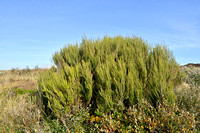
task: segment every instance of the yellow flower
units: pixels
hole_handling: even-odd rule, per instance
[[[101,118],[97,116],[96,117],[96,121],[97,123],[100,122]]]
[[[120,124],[120,121],[117,121],[118,124]]]
[[[95,116],[93,114],[90,118],[90,121],[93,122],[95,121]]]

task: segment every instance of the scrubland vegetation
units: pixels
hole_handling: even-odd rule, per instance
[[[113,38],[109,37],[105,37],[102,39],[92,40],[83,38],[82,43],[73,45],[69,45],[54,54],[53,59],[55,65],[51,69],[45,70],[38,68],[34,70],[27,69],[21,70],[14,69],[10,71],[0,71],[0,131],[3,132],[199,132],[200,130],[200,89],[200,68],[184,66],[180,67],[169,50],[164,46],[159,45],[152,47],[145,41],[137,37],[124,37],[118,36]]]

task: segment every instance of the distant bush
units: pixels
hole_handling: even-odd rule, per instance
[[[17,68],[12,68],[11,71],[12,74],[16,73],[20,70]]]
[[[175,103],[176,97],[173,91],[175,85],[179,84],[181,73],[179,69],[179,66],[176,62],[171,52],[164,46],[157,45],[153,48],[146,42],[137,37],[124,37],[118,36],[113,38],[109,37],[105,37],[102,39],[90,40],[83,38],[82,43],[74,45],[69,45],[54,54],[53,60],[58,70],[52,69],[42,74],[38,82],[39,89],[42,95],[42,98],[46,113],[53,113],[56,117],[60,117],[62,111],[69,111],[72,106],[82,104],[84,108],[91,104],[92,108],[92,112],[96,111],[103,112],[113,111],[116,106],[127,107],[127,108],[139,103],[140,100],[145,99],[147,100],[155,107],[166,98],[167,103]]]
[[[34,68],[35,70],[39,70],[40,68],[37,64]]]
[[[26,73],[24,74],[29,73],[31,72],[31,68],[30,70],[29,66],[25,66],[27,67],[24,69],[22,69],[22,73]]]
[[[22,69],[17,68],[13,68],[9,71],[13,74],[20,75],[26,74],[30,74],[31,70],[27,65],[26,68]]]

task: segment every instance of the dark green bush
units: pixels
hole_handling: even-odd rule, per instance
[[[173,92],[174,85],[177,85],[180,80],[180,73],[179,66],[176,62],[171,52],[164,46],[157,46],[153,48],[146,42],[137,37],[124,37],[118,36],[113,38],[109,37],[104,37],[103,39],[91,40],[84,38],[80,44],[73,45],[69,45],[54,54],[53,60],[58,70],[52,69],[42,74],[39,80],[39,88],[42,94],[42,97],[46,112],[53,112],[57,117],[61,116],[60,111],[69,111],[72,105],[76,105],[81,103],[85,107],[91,104],[93,111],[98,110],[101,112],[107,112],[114,109],[117,106],[128,107],[138,103],[142,99],[146,99],[155,107],[159,101],[166,99],[169,103],[173,103],[176,98]]]

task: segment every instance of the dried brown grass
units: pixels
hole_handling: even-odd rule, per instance
[[[36,89],[37,87],[37,83],[36,83],[38,75],[42,72],[46,70],[47,69],[39,69],[37,70],[32,70],[28,71],[24,70],[18,70],[4,71],[0,71],[0,89],[7,88],[14,88],[31,89]]]
[[[0,71],[0,132],[17,132],[15,131],[24,132],[31,132],[40,131],[39,123],[40,121],[40,112],[38,99],[37,88],[37,78],[41,72],[45,71],[45,69],[29,70],[20,70],[14,69],[10,71]],[[27,90],[36,90],[34,91],[25,91]],[[20,92],[18,92],[18,89],[20,89]]]

